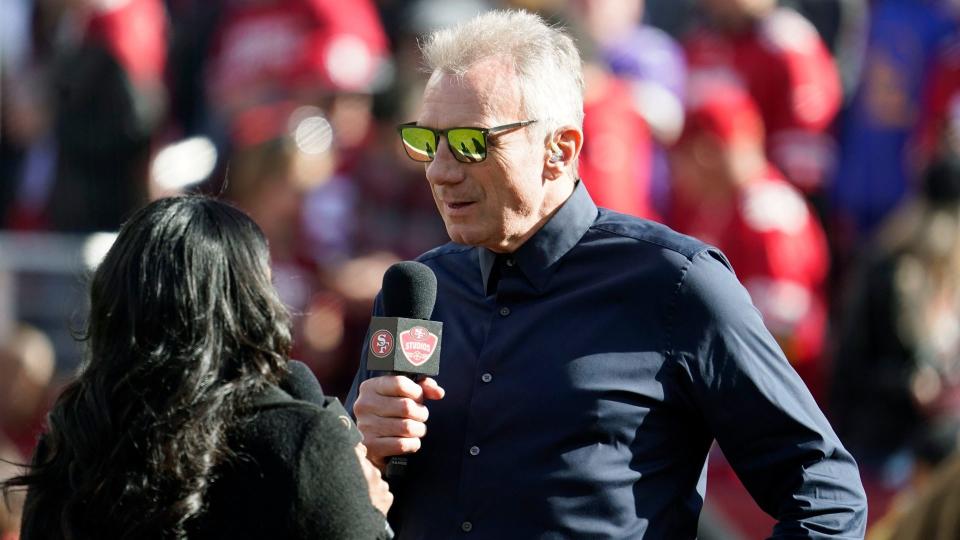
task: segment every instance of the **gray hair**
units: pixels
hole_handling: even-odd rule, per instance
[[[477,62],[491,58],[499,58],[513,66],[518,77],[524,112],[549,131],[565,124],[572,124],[582,129],[583,117],[583,77],[580,55],[572,39],[560,28],[547,25],[540,16],[521,10],[493,10],[477,16],[452,28],[438,30],[430,34],[421,46],[427,70],[434,74],[438,72],[462,76]]]

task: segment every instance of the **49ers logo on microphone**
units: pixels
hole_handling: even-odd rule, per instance
[[[421,326],[416,326],[399,334],[400,348],[403,354],[410,363],[415,366],[419,366],[427,362],[435,350],[439,341],[439,337]]]
[[[393,351],[394,345],[394,338],[391,332],[384,330],[379,330],[372,335],[370,343],[370,350],[373,355],[379,358],[385,358]]]

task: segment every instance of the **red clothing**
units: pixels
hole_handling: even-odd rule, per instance
[[[635,108],[627,82],[608,75],[598,75],[598,79],[591,80],[584,105],[584,142],[578,162],[578,171],[596,205],[620,212],[650,219],[657,219],[652,203],[651,183],[651,134],[645,121]]]
[[[744,186],[733,200],[726,205],[709,202],[679,202],[671,223],[675,229],[698,238],[721,249],[729,258],[738,277],[749,292],[767,327],[778,340],[788,358],[817,397],[824,374],[821,363],[827,321],[824,293],[824,284],[829,265],[828,247],[822,227],[799,192],[785,180],[777,170],[771,167],[766,174]]]
[[[827,131],[841,104],[843,92],[835,63],[813,26],[799,14],[789,9],[781,8],[774,10],[745,32],[735,35],[723,34],[707,27],[695,30],[684,43],[690,70],[691,84],[706,78],[719,78],[741,85],[749,91],[759,107],[767,136],[767,151],[769,158],[786,172],[788,177],[804,191],[816,191],[822,182],[824,174],[832,164],[833,143]]]
[[[92,43],[99,43],[111,53],[133,84],[161,84],[166,63],[167,47],[167,19],[161,0],[131,0],[115,8],[95,13],[88,19],[84,41]]]
[[[351,0],[349,10],[335,0],[273,0],[253,2],[233,0],[227,2],[212,50],[210,65],[207,75],[212,100],[234,100],[239,93],[245,96],[241,101],[261,101],[285,97],[298,90],[367,91],[387,51],[387,40],[373,3],[369,0]]]
[[[944,129],[952,122],[955,124],[960,116],[960,35],[951,40],[939,53],[930,71],[929,79],[926,84],[924,98],[921,102],[922,106],[919,117],[917,139],[920,164],[924,165],[935,156],[943,138]]]

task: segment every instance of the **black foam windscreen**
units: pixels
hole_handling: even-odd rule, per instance
[[[307,365],[301,362],[294,360],[289,360],[287,364],[287,372],[280,382],[280,387],[294,398],[323,406],[325,402],[325,397],[321,387],[315,376]]]
[[[382,297],[385,316],[429,320],[434,308],[437,292],[437,283],[436,276],[430,268],[422,263],[414,261],[404,261],[392,265],[384,274],[382,286]]]

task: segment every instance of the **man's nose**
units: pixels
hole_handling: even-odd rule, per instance
[[[456,160],[449,148],[445,137],[441,137],[438,142],[438,147],[436,150],[433,160],[427,164],[426,171],[426,176],[430,184],[439,185],[455,183],[463,180],[463,168],[464,164]]]

